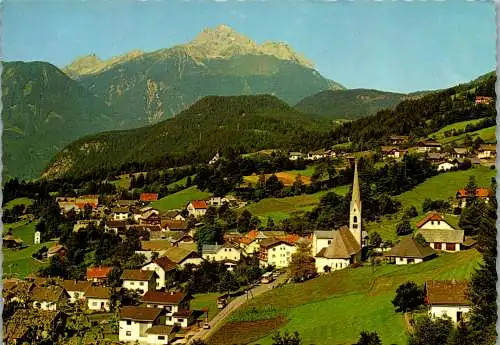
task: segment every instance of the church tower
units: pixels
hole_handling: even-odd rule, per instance
[[[362,207],[361,203],[359,182],[358,173],[358,169],[357,160],[355,160],[355,167],[352,192],[352,197],[350,205],[349,225],[349,229],[358,243],[362,246],[362,241],[361,234],[362,236],[361,223],[361,213]]]

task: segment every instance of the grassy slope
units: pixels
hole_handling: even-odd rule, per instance
[[[430,138],[434,138],[436,140],[448,139],[449,138],[445,138],[445,132],[455,129],[456,130],[463,130],[469,124],[474,125],[483,120],[485,119],[483,118],[479,118],[481,119],[476,119],[472,120],[459,122],[448,125],[433,133],[429,135]]]
[[[464,187],[468,182],[470,176],[475,176],[477,186],[489,187],[491,178],[496,175],[496,170],[480,166],[464,171],[458,171],[442,173],[427,180],[413,189],[394,198],[402,203],[401,211],[410,206],[415,206],[419,212],[419,216],[411,220],[413,225],[422,218],[422,206],[423,202],[426,198],[446,200],[455,196],[457,190]],[[377,222],[365,223],[365,229],[369,232],[376,231],[380,233],[385,240],[392,240],[396,239],[395,227],[401,217],[401,213],[392,217],[387,216],[382,218],[381,222]],[[451,222],[457,223],[457,219],[450,219]],[[450,216],[450,218],[459,218]]]
[[[450,144],[452,143],[456,145],[462,144],[465,138],[466,134],[470,136],[474,140],[478,136],[482,138],[486,143],[496,143],[496,126],[492,126],[475,131],[467,133],[462,134],[458,136],[445,138],[438,140],[441,144]]]
[[[152,206],[162,212],[168,210],[175,209],[184,208],[189,201],[197,199],[204,199],[209,198],[211,194],[207,192],[203,192],[196,188],[196,186],[192,186],[179,192],[169,195],[157,201],[152,202]]]
[[[32,253],[33,253],[45,245],[48,249],[54,243],[48,242],[40,244],[34,245],[33,242],[36,223],[35,222],[29,223],[24,221],[19,223],[7,224],[6,229],[12,228],[13,235],[21,238],[28,247],[20,250],[14,249],[3,249],[3,270],[5,273],[16,272],[22,278],[39,269],[43,265],[31,258]]]
[[[306,194],[298,196],[279,198],[270,198],[264,199],[256,203],[249,205],[248,209],[253,215],[258,216],[261,220],[265,221],[268,217],[272,217],[276,221],[284,219],[297,212],[309,211],[319,204],[320,200],[327,192],[320,192],[313,194]],[[348,191],[350,186],[347,185],[334,188],[333,191],[340,195],[344,195]]]
[[[198,310],[207,306],[209,310],[208,316],[209,320],[213,319],[220,311],[217,307],[217,297],[221,294],[215,293],[205,293],[203,294],[195,294],[193,299],[190,304],[191,310]]]
[[[273,306],[290,321],[279,331],[298,331],[304,339],[305,344],[325,345],[338,344],[351,344],[357,340],[362,330],[377,331],[384,344],[406,344],[406,335],[402,315],[394,312],[391,301],[398,286],[410,279],[422,284],[426,279],[464,279],[470,276],[480,260],[480,254],[475,250],[451,254],[446,253],[435,259],[421,264],[408,266],[383,265],[374,270],[366,266],[356,269],[348,269],[337,271],[302,284],[291,284],[269,292],[250,301],[237,314],[244,314],[246,309]],[[268,345],[272,343],[269,334],[254,344]]]
[[[33,204],[33,200],[25,197],[21,197],[23,198],[18,198],[10,201],[6,204],[4,208],[7,209],[11,210],[14,206],[19,205],[24,205],[27,207]]]

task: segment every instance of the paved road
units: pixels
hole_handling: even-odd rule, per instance
[[[287,278],[287,274],[285,273],[279,276],[274,282],[267,284],[263,284],[255,287],[251,289],[251,293],[246,294],[236,297],[209,322],[210,326],[210,329],[201,329],[198,333],[194,335],[190,341],[197,339],[206,340],[210,338],[222,325],[224,320],[228,318],[233,312],[247,302],[247,298],[249,300],[268,291],[272,289],[274,285],[284,282]]]

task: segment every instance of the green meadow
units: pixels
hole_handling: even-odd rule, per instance
[[[191,200],[202,199],[206,199],[210,197],[212,193],[204,192],[200,191],[196,186],[192,186],[176,193],[167,196],[151,203],[151,206],[157,209],[161,212],[174,209],[181,209],[185,207]]]

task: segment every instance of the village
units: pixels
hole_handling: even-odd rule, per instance
[[[158,200],[158,193],[141,193],[138,200],[120,200],[114,196],[82,195],[77,197],[55,196],[62,216],[87,214],[87,218],[74,221],[73,232],[77,233],[92,228],[115,234],[127,242],[126,232],[134,231],[140,235],[140,250],[134,251],[142,261],[122,271],[119,277],[112,278],[119,283],[109,284],[114,269],[111,265],[87,266],[85,276],[78,279],[64,279],[57,277],[41,277],[31,274],[22,279],[12,277],[3,281],[3,301],[6,305],[18,303],[26,307],[16,310],[8,320],[4,320],[4,340],[6,344],[21,344],[31,335],[23,320],[58,325],[54,329],[55,334],[64,334],[66,320],[74,313],[82,313],[98,321],[91,321],[96,325],[116,323],[115,331],[119,342],[149,344],[187,344],[197,339],[206,340],[211,333],[221,326],[223,319],[210,317],[209,305],[193,308],[196,297],[176,284],[172,272],[188,268],[195,270],[206,262],[215,262],[232,274],[241,265],[254,265],[259,273],[236,291],[219,289],[216,301],[218,310],[230,309],[233,302],[239,298],[241,303],[254,297],[252,291],[261,294],[287,284],[295,284],[294,273],[290,271],[291,262],[305,253],[314,263],[314,270],[302,277],[302,281],[365,264],[368,257],[367,250],[377,253],[376,260],[384,265],[413,265],[432,260],[444,253],[467,251],[475,247],[477,239],[448,221],[449,216],[433,209],[421,216],[415,227],[415,232],[401,238],[391,246],[380,240],[375,246],[362,221],[363,198],[360,191],[360,177],[358,171],[358,159],[371,152],[361,152],[356,156],[336,150],[321,150],[303,154],[299,152],[289,152],[289,160],[323,161],[339,157],[354,168],[347,225],[329,230],[318,230],[301,235],[255,228],[243,233],[236,231],[225,231],[221,242],[199,245],[196,241],[198,229],[204,225],[207,215],[223,207],[241,212],[248,203],[232,195],[188,201],[183,209],[172,209],[162,212],[151,205]],[[418,140],[412,148],[412,139],[404,136],[390,136],[390,146],[382,146],[377,152],[385,162],[401,161],[408,152],[416,154],[433,165],[439,173],[462,169],[474,169],[474,165],[495,167],[496,145],[476,143],[475,148],[455,147],[443,147],[433,139]],[[450,317],[455,324],[466,318],[472,304],[467,298],[467,281],[447,280],[428,280],[425,284],[425,297],[428,313],[434,317]],[[488,186],[479,186],[471,196],[471,191],[464,186],[454,192],[453,208],[465,208],[472,197],[487,203],[495,196]],[[31,243],[25,243],[11,232],[4,233],[3,246],[9,251],[24,251],[23,247],[41,243],[42,234],[37,230]],[[64,258],[68,253],[64,245],[55,241],[46,250],[37,253],[39,260],[47,262],[56,258]],[[114,295],[118,293],[131,295],[117,303]],[[220,158],[218,152],[209,165],[216,164]]]

